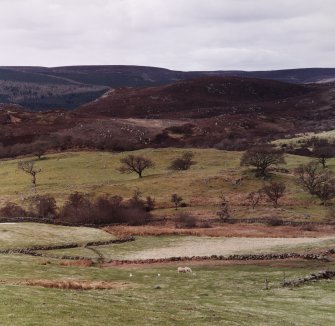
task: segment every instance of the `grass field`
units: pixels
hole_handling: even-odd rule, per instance
[[[209,217],[215,216],[221,192],[227,197],[231,205],[232,215],[236,217],[251,217],[276,216],[291,219],[298,219],[319,220],[324,218],[325,210],[316,200],[311,198],[296,185],[292,173],[273,173],[272,177],[276,180],[284,180],[287,185],[287,194],[281,201],[281,208],[273,209],[269,203],[264,203],[255,210],[248,209],[246,199],[248,192],[259,189],[264,184],[263,180],[256,179],[248,168],[240,168],[239,163],[241,152],[229,152],[210,149],[194,149],[196,164],[189,171],[173,172],[167,169],[171,161],[182,153],[181,149],[167,148],[169,149],[147,149],[133,152],[150,158],[156,163],[156,167],[145,172],[144,178],[138,179],[135,174],[128,175],[122,174],[117,171],[120,159],[128,153],[118,154],[99,152],[88,152],[49,154],[45,159],[36,162],[36,166],[43,170],[37,177],[38,186],[36,192],[42,194],[49,193],[55,196],[60,204],[65,200],[67,195],[76,191],[88,193],[93,196],[103,193],[122,196],[129,198],[135,190],[141,191],[144,197],[150,195],[156,199],[157,209],[153,214],[160,215],[171,215],[175,214],[170,198],[172,193],[177,193],[183,197],[188,206],[185,210],[189,211],[196,215]],[[17,160],[2,160],[0,164],[0,176],[1,180],[0,195],[2,203],[9,200],[28,205],[26,199],[33,194],[30,182],[30,177],[17,169]],[[291,171],[299,164],[309,162],[308,158],[299,156],[287,155],[285,167]],[[234,181],[244,176],[242,184],[238,186],[234,185]],[[335,160],[330,160],[329,168],[335,170]]]
[[[100,246],[95,248],[106,260],[119,259],[127,259],[131,260],[142,259],[165,258],[183,256],[198,256],[225,255],[236,254],[265,253],[282,252],[301,251],[327,247],[335,247],[335,236],[320,238],[236,238],[226,238],[222,237],[218,238],[182,236],[144,236],[142,237],[136,237],[136,241],[122,244]],[[94,259],[98,256],[92,251],[86,248],[72,248],[66,249],[44,251],[44,253],[55,256],[65,255],[74,256],[81,256]]]
[[[79,255],[94,259],[98,258],[92,250],[82,247],[73,249],[44,251],[49,257],[33,257],[22,255],[0,255],[0,303],[1,325],[8,326],[91,325],[285,325],[333,325],[335,321],[334,307],[335,301],[333,294],[335,289],[335,281],[320,281],[292,289],[282,288],[280,284],[285,274],[286,279],[301,277],[315,271],[335,268],[334,261],[326,263],[321,261],[271,261],[254,263],[212,262],[173,263],[148,265],[126,265],[119,267],[106,264],[99,267],[83,267],[75,261],[69,261],[52,258],[52,255]],[[95,247],[106,259],[125,258],[155,258],[164,257],[164,252],[186,255],[243,252],[286,252],[292,250],[308,250],[326,246],[333,247],[335,243],[334,236],[330,239],[307,238],[303,239],[296,238],[288,239],[217,238],[181,236],[137,237],[135,242]],[[13,224],[0,224],[0,248],[13,248],[41,244],[51,245],[77,242],[84,244],[88,241],[104,240],[113,238],[113,236],[101,230],[91,228],[54,226],[32,223],[17,223]],[[77,284],[81,282],[92,284],[93,290],[78,290],[49,288],[58,284]],[[176,270],[178,266],[188,264],[192,266],[193,274],[178,274]],[[97,290],[94,284],[105,282],[113,285],[111,289]],[[265,291],[264,286],[265,278],[269,281],[270,288]],[[48,284],[48,287],[28,284]],[[213,252],[213,248],[217,248],[220,252]]]
[[[192,265],[193,274],[178,275],[176,271],[177,265],[112,268],[98,268],[68,267],[60,266],[58,260],[50,260],[46,266],[41,258],[34,258],[15,256],[0,256],[1,276],[0,290],[1,296],[0,313],[2,326],[41,325],[46,326],[58,324],[75,326],[90,325],[242,325],[334,325],[335,321],[334,307],[335,301],[334,297],[335,285],[334,281],[321,281],[293,289],[281,288],[280,283],[285,272],[286,278],[296,278],[324,268],[335,267],[334,264],[324,266],[319,262],[273,263],[269,266],[257,265]],[[55,289],[7,284],[19,279],[32,280],[42,279],[57,280],[101,280],[126,283],[127,287],[108,290],[98,290],[80,291]],[[270,281],[270,290],[264,290],[265,278]],[[160,289],[155,289],[159,285]]]
[[[92,241],[99,241],[110,240],[114,238],[112,235],[98,229],[82,227],[72,227],[32,223],[12,223],[14,224],[0,223],[0,248],[23,248],[38,245],[58,245],[74,243],[82,243],[83,245],[87,242]]]
[[[295,147],[302,143],[311,139],[314,137],[321,139],[326,139],[330,141],[334,140],[335,138],[335,130],[329,130],[331,131],[327,131],[316,133],[313,132],[305,133],[296,137],[284,139],[279,139],[272,142],[274,144],[280,146],[285,144],[287,145],[291,145]]]
[[[194,273],[180,275],[175,271],[180,264],[125,265],[121,267],[110,264],[96,265],[89,267],[80,266],[81,262],[56,259],[53,255],[77,255],[97,260],[97,252],[83,246],[90,241],[108,240],[116,237],[100,229],[46,225],[35,223],[0,224],[0,248],[19,248],[40,245],[52,245],[76,243],[83,245],[73,249],[43,251],[48,257],[33,257],[22,255],[0,255],[0,302],[1,326],[102,325],[315,325],[334,325],[335,281],[320,281],[292,289],[280,287],[284,275],[288,278],[302,277],[314,271],[335,268],[334,262],[288,260],[252,263],[220,262],[211,261],[190,263]],[[277,209],[265,202],[254,211],[245,205],[246,194],[261,187],[264,181],[255,178],[249,169],[239,167],[240,152],[194,149],[196,165],[186,172],[171,172],[167,168],[171,160],[184,152],[179,149],[147,149],[136,152],[152,159],[157,165],[140,179],[133,175],[122,175],[117,170],[120,158],[127,154],[98,153],[88,152],[51,154],[35,164],[43,170],[38,176],[37,194],[54,194],[59,204],[63,203],[69,193],[80,191],[94,196],[105,193],[129,198],[136,189],[141,191],[144,197],[150,195],[156,199],[157,205],[156,216],[170,216],[176,213],[170,202],[171,193],[177,193],[183,197],[188,207],[180,209],[202,218],[216,217],[217,204],[221,193],[228,197],[233,217],[275,217],[313,221],[324,220],[325,208],[298,188],[291,172],[298,164],[308,162],[307,158],[290,155],[286,157],[289,173],[272,173],[272,179],[285,181],[287,185],[287,194]],[[292,230],[285,226],[278,228],[273,237],[265,236],[269,227],[254,225],[247,238],[177,236],[137,236],[135,242],[94,247],[106,260],[118,259],[158,258],[174,256],[297,251],[314,250],[335,245],[334,235],[327,229],[331,238],[318,238],[319,231],[298,230],[291,239],[280,239],[280,232],[290,234]],[[0,193],[1,203],[10,200],[25,206],[29,205],[27,198],[32,195],[29,176],[17,169],[18,160],[2,160],[0,164]],[[49,288],[27,284],[74,284],[79,281],[88,284],[105,281],[116,286],[110,289],[76,290]],[[244,180],[240,186],[234,185],[234,181],[243,176]],[[236,232],[249,225],[237,225],[233,226]],[[264,290],[265,279],[270,281],[270,290]],[[330,168],[335,170],[335,160],[330,160]],[[229,228],[228,224],[220,224],[220,228]]]

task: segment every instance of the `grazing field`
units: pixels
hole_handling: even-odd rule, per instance
[[[167,263],[117,266],[107,263],[87,263],[91,260],[98,261],[99,255],[106,261],[113,259],[161,258],[177,255],[208,255],[215,254],[301,251],[306,252],[335,246],[335,237],[310,238],[219,238],[180,236],[137,236],[134,242],[118,244],[57,250],[43,250],[44,257],[33,257],[26,255],[0,255],[1,274],[0,279],[1,302],[0,307],[1,325],[10,326],[33,325],[37,326],[66,325],[186,325],[333,325],[335,321],[333,309],[335,302],[333,294],[335,287],[334,280],[313,282],[294,289],[281,287],[283,279],[297,278],[323,269],[335,269],[334,259],[326,262],[320,260],[306,261],[297,259],[250,262],[219,261]],[[35,223],[16,223],[12,224],[0,224],[0,236],[0,248],[17,248],[40,244],[52,245],[93,241],[112,239],[113,235],[102,230],[82,227],[52,226]],[[88,259],[77,261],[55,258],[61,255],[80,255]],[[193,272],[189,274],[177,274],[177,267],[190,264]],[[265,290],[265,279],[270,287]]]
[[[40,245],[60,245],[74,243],[82,243],[83,245],[87,242],[92,241],[99,241],[110,240],[114,238],[111,234],[98,229],[82,227],[73,227],[53,225],[34,223],[0,223],[0,249],[7,248],[22,248]]]
[[[1,294],[1,325],[8,326],[28,325],[47,326],[56,324],[81,326],[86,325],[226,325],[334,325],[335,321],[334,302],[335,281],[320,281],[292,289],[279,286],[284,276],[288,279],[302,276],[321,269],[335,267],[333,263],[309,262],[272,262],[269,267],[262,264],[223,265],[215,264],[192,266],[193,274],[177,274],[177,264],[157,266],[98,268],[68,267],[60,266],[59,260],[49,260],[47,265],[43,259],[17,256],[0,256],[1,274],[0,290]],[[86,283],[103,281],[120,285],[108,290],[89,290],[83,291],[42,287],[43,280],[58,283],[81,281]],[[269,290],[264,290],[265,279],[269,280]]]
[[[44,159],[36,161],[36,167],[43,170],[37,177],[37,194],[50,194],[56,197],[58,203],[62,204],[69,194],[78,191],[91,194],[93,196],[104,193],[122,196],[126,198],[130,198],[135,190],[139,190],[144,197],[151,196],[155,198],[157,208],[153,213],[158,216],[170,216],[176,213],[170,200],[171,194],[176,193],[182,197],[187,206],[183,210],[203,218],[215,217],[221,193],[228,199],[233,217],[241,218],[246,217],[275,217],[296,220],[318,221],[324,219],[326,215],[326,210],[316,199],[312,198],[298,187],[293,176],[293,169],[302,163],[309,162],[309,158],[300,156],[286,155],[286,165],[287,173],[277,172],[271,172],[272,179],[284,181],[287,185],[286,195],[279,201],[280,207],[275,210],[270,203],[264,202],[255,209],[249,208],[246,198],[249,192],[257,190],[264,185],[264,180],[255,178],[250,170],[239,165],[240,158],[242,153],[221,151],[212,149],[193,149],[194,159],[197,163],[190,170],[177,172],[168,170],[171,161],[182,154],[185,150],[172,148],[165,149],[148,149],[132,152],[152,159],[157,164],[155,168],[144,172],[144,176],[141,180],[135,174],[122,174],[117,170],[120,165],[120,159],[130,153],[117,154],[102,152],[74,152],[54,154],[48,154]],[[26,198],[35,194],[31,187],[30,176],[17,169],[18,160],[1,160],[0,165],[0,175],[1,179],[0,198],[2,205],[7,201],[14,201],[24,206],[30,205]],[[335,159],[331,159],[328,164],[330,169],[335,169]],[[236,185],[236,180],[243,178],[242,182]]]
[[[325,139],[331,141],[335,139],[335,130],[329,130],[331,131],[327,131],[316,133],[312,132],[306,133],[303,134],[292,138],[283,139],[279,139],[272,142],[274,144],[280,146],[285,144],[288,145],[297,146],[303,142],[307,141],[313,138],[313,137],[317,137],[319,139]]]
[[[257,209],[251,209],[246,202],[247,194],[262,187],[267,180],[256,179],[250,170],[239,166],[241,152],[194,149],[196,164],[189,171],[173,172],[167,169],[171,161],[185,151],[171,148],[154,150],[148,149],[135,152],[153,160],[156,164],[154,169],[146,171],[142,180],[135,175],[125,175],[118,172],[119,160],[127,154],[81,152],[51,154],[35,163],[43,171],[37,175],[37,192],[32,192],[29,176],[17,169],[18,160],[0,161],[0,174],[2,185],[0,192],[1,203],[11,200],[29,208],[29,196],[37,194],[52,194],[61,205],[70,193],[77,191],[87,193],[94,197],[100,194],[120,195],[129,199],[135,190],[142,192],[142,197],[151,196],[157,201],[153,216],[161,218],[141,227],[114,226],[104,229],[60,226],[35,223],[0,223],[0,249],[16,249],[41,245],[57,245],[77,243],[79,247],[68,249],[30,251],[25,254],[44,253],[43,257],[13,254],[0,254],[1,326],[33,325],[159,325],[335,325],[334,280],[313,282],[294,289],[281,287],[283,279],[302,277],[312,272],[335,268],[334,257],[330,256],[329,261],[292,259],[251,262],[219,261],[194,261],[187,263],[128,264],[120,265],[108,261],[116,259],[130,259],[163,258],[175,256],[200,256],[259,253],[298,252],[314,252],[335,247],[334,225],[273,226],[264,224],[228,223],[214,222],[221,194],[225,196],[229,202],[232,217],[241,218],[258,217],[313,222],[325,221],[326,210],[317,200],[312,199],[297,186],[292,172],[299,164],[308,162],[309,158],[287,155],[286,172],[282,170],[271,171],[271,179],[285,181],[288,190],[277,209],[264,200]],[[173,219],[180,211],[196,216],[199,228],[179,229]],[[134,242],[86,247],[87,242],[109,240],[132,234],[136,235]],[[183,197],[186,207],[175,210],[169,199],[174,192]],[[177,274],[177,266],[192,266],[193,274]],[[154,236],[159,228],[176,232],[169,235]],[[59,259],[63,256],[82,256],[82,260]],[[335,159],[329,162],[330,169],[335,169]],[[269,281],[269,289],[265,290],[265,280]],[[206,226],[204,219],[213,223]],[[242,178],[242,182],[237,185],[235,181]]]
[[[310,250],[320,248],[335,247],[335,236],[324,237],[320,238],[228,238],[221,237],[217,238],[181,236],[146,236],[142,237],[136,237],[136,241],[115,245],[108,245],[93,247],[107,260],[119,259],[123,260],[154,259],[177,257],[207,256],[216,255],[247,254],[264,253],[286,252]],[[97,257],[96,253],[87,248],[71,248],[69,249],[63,249],[43,251],[52,256],[68,255],[69,256],[80,256],[93,259]]]

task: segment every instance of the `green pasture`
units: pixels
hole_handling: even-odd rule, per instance
[[[165,266],[96,268],[70,267],[60,266],[58,260],[50,260],[47,265],[43,259],[17,256],[0,256],[1,275],[0,292],[0,303],[1,325],[10,326],[32,325],[36,326],[67,325],[75,326],[90,325],[258,325],[318,325],[329,326],[335,324],[334,304],[335,281],[320,281],[292,289],[282,288],[280,284],[284,277],[289,278],[301,277],[319,269],[334,268],[334,264],[323,265],[319,262],[292,262],[288,265],[274,263],[269,266],[254,265],[192,266],[193,274],[178,275],[175,264]],[[9,281],[22,279],[77,280],[101,280],[127,283],[129,287],[109,290],[94,290],[84,291],[53,289],[5,284]],[[269,290],[264,289],[265,278],[269,281]]]
[[[121,174],[118,170],[120,159],[131,152],[118,154],[102,152],[76,152],[49,154],[43,159],[36,162],[36,168],[43,170],[37,176],[37,190],[32,189],[30,176],[17,168],[18,160],[0,160],[0,203],[13,201],[25,206],[29,205],[27,199],[35,194],[50,194],[56,197],[58,203],[62,204],[69,194],[78,191],[95,196],[101,194],[119,195],[127,198],[131,197],[135,190],[139,190],[144,197],[151,196],[155,198],[157,206],[156,215],[172,215],[176,213],[170,200],[172,194],[176,193],[182,196],[187,206],[186,210],[192,212],[203,211],[207,212],[208,217],[215,216],[221,193],[229,199],[234,217],[252,217],[281,214],[279,210],[272,210],[270,204],[265,204],[257,210],[253,211],[247,210],[246,196],[249,192],[257,190],[269,180],[256,179],[250,169],[239,165],[242,152],[230,152],[211,149],[192,149],[196,163],[189,171],[170,171],[168,167],[173,159],[181,155],[184,149],[167,148],[165,149],[145,149],[130,153],[139,154],[149,158],[156,164],[156,168],[144,171],[144,177],[139,179],[136,174]],[[286,182],[287,188],[283,207],[292,213],[286,214],[287,218],[298,219],[307,214],[313,220],[319,220],[325,217],[325,209],[319,205],[317,200],[313,199],[296,184],[293,170],[300,164],[308,162],[310,159],[302,156],[286,155],[287,164],[282,167],[287,168],[289,173],[271,172],[270,176],[274,180],[280,180]],[[329,168],[335,171],[335,158],[329,161]],[[243,176],[242,185],[235,185],[234,182]],[[307,210],[307,213],[299,213]]]

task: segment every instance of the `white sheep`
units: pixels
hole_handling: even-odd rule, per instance
[[[192,273],[192,269],[189,267],[178,267],[177,270],[178,273]]]
[[[189,267],[184,267],[186,273],[192,273],[192,269]]]

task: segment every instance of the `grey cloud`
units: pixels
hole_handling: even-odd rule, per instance
[[[270,69],[309,66],[335,66],[335,49],[333,38],[335,31],[335,1],[329,0],[145,0],[0,0],[0,12],[3,13],[0,22],[0,41],[3,49],[0,53],[0,65],[45,65],[50,66],[76,64],[132,64],[158,66],[181,70],[208,69]]]

